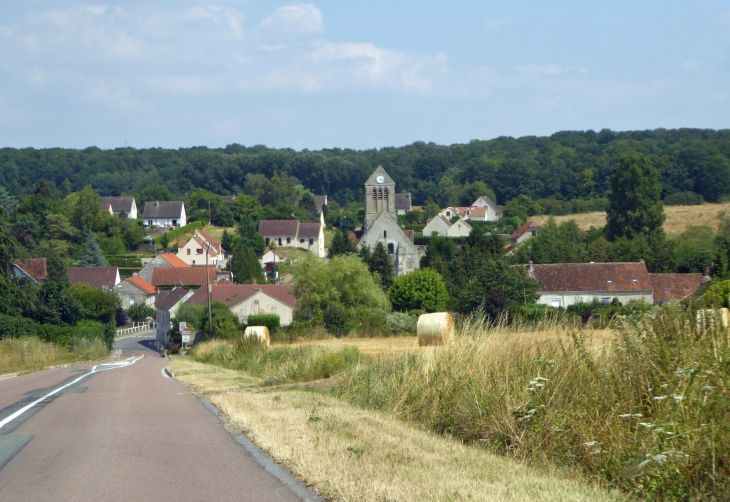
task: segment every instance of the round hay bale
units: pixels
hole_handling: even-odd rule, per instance
[[[265,326],[250,326],[245,329],[244,335],[244,340],[255,339],[259,341],[262,345],[267,347],[270,346],[270,337],[268,328]]]
[[[432,313],[430,314],[424,314],[419,317],[417,325],[418,342],[419,346],[440,345],[449,345],[454,333],[454,325],[452,316],[448,313]]]

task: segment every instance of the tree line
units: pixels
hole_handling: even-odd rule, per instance
[[[56,196],[62,198],[89,185],[105,196],[128,194],[154,196],[144,190],[162,184],[178,199],[200,188],[219,195],[247,193],[257,198],[287,197],[285,192],[267,192],[264,185],[256,187],[249,175],[261,175],[273,185],[274,176],[295,178],[305,188],[315,194],[325,194],[342,206],[362,201],[362,185],[377,165],[382,165],[396,182],[398,190],[412,192],[414,204],[425,205],[430,199],[440,206],[471,204],[479,195],[490,194],[501,205],[523,194],[540,203],[547,213],[582,211],[586,204],[579,202],[604,199],[610,190],[610,172],[626,152],[635,151],[646,155],[658,171],[662,188],[661,197],[677,202],[705,200],[715,203],[730,193],[730,130],[681,129],[616,132],[605,129],[601,131],[562,131],[547,137],[502,137],[491,140],[474,140],[466,144],[440,145],[418,141],[408,146],[363,150],[333,148],[316,151],[269,148],[261,145],[249,147],[234,144],[218,149],[198,147],[173,150],[159,148],[145,149],[123,148],[108,150],[91,147],[83,150],[63,149],[0,149],[0,183],[14,196],[26,195],[40,178],[46,180]]]

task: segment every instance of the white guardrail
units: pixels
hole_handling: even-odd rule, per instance
[[[132,327],[117,329],[116,334],[117,337],[125,335],[131,333],[156,329],[156,322],[147,322],[143,323],[133,323]]]

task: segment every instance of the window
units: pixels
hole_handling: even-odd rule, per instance
[[[276,314],[276,306],[272,306],[271,308],[271,312],[272,314]]]
[[[665,292],[669,293],[667,292],[669,292],[669,288],[667,287],[664,288]]]
[[[610,277],[607,277],[607,282],[609,283],[613,282],[612,281]]]
[[[603,304],[610,304],[611,299],[609,298],[611,297],[603,297],[601,300]]]
[[[282,238],[278,238],[278,242],[279,246],[282,246]]]
[[[533,237],[536,236],[537,231],[536,230],[533,230],[532,229],[531,234]]]
[[[291,238],[289,237],[288,236],[286,241],[288,245],[289,244],[291,243]]]
[[[557,308],[561,307],[561,300],[559,299],[552,299],[551,304],[551,305],[553,308]]]
[[[134,299],[130,299],[130,306],[133,306],[135,304],[135,300]]]
[[[203,254],[203,249],[201,248],[197,248],[196,250],[196,254],[201,255]]]
[[[191,255],[191,250],[189,247],[187,250],[187,255]]]
[[[637,278],[636,276],[632,276],[632,280],[633,282],[637,282]]]
[[[314,244],[314,239],[312,238],[309,239],[309,244],[310,246]]]
[[[383,237],[386,238],[387,238],[387,232],[385,229],[383,232]]]
[[[195,265],[196,261],[195,263],[195,260],[192,260],[192,264]]]
[[[393,243],[389,243],[388,246],[388,253],[390,254],[394,254],[394,245]]]
[[[304,241],[306,240],[302,238],[301,237],[299,242],[302,243],[306,242]]]

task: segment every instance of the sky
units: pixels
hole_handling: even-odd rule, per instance
[[[3,0],[0,12],[0,147],[118,148],[127,145],[138,148],[223,147],[232,143],[296,149],[349,148],[364,149],[406,145],[416,141],[450,144],[506,136],[549,135],[560,130],[635,130],[684,127],[722,129],[730,127],[730,4],[725,0],[680,1],[606,0],[602,2],[521,0],[505,1],[315,1],[311,3],[224,0],[208,4],[190,0],[127,0],[117,3],[89,3],[70,0]]]

